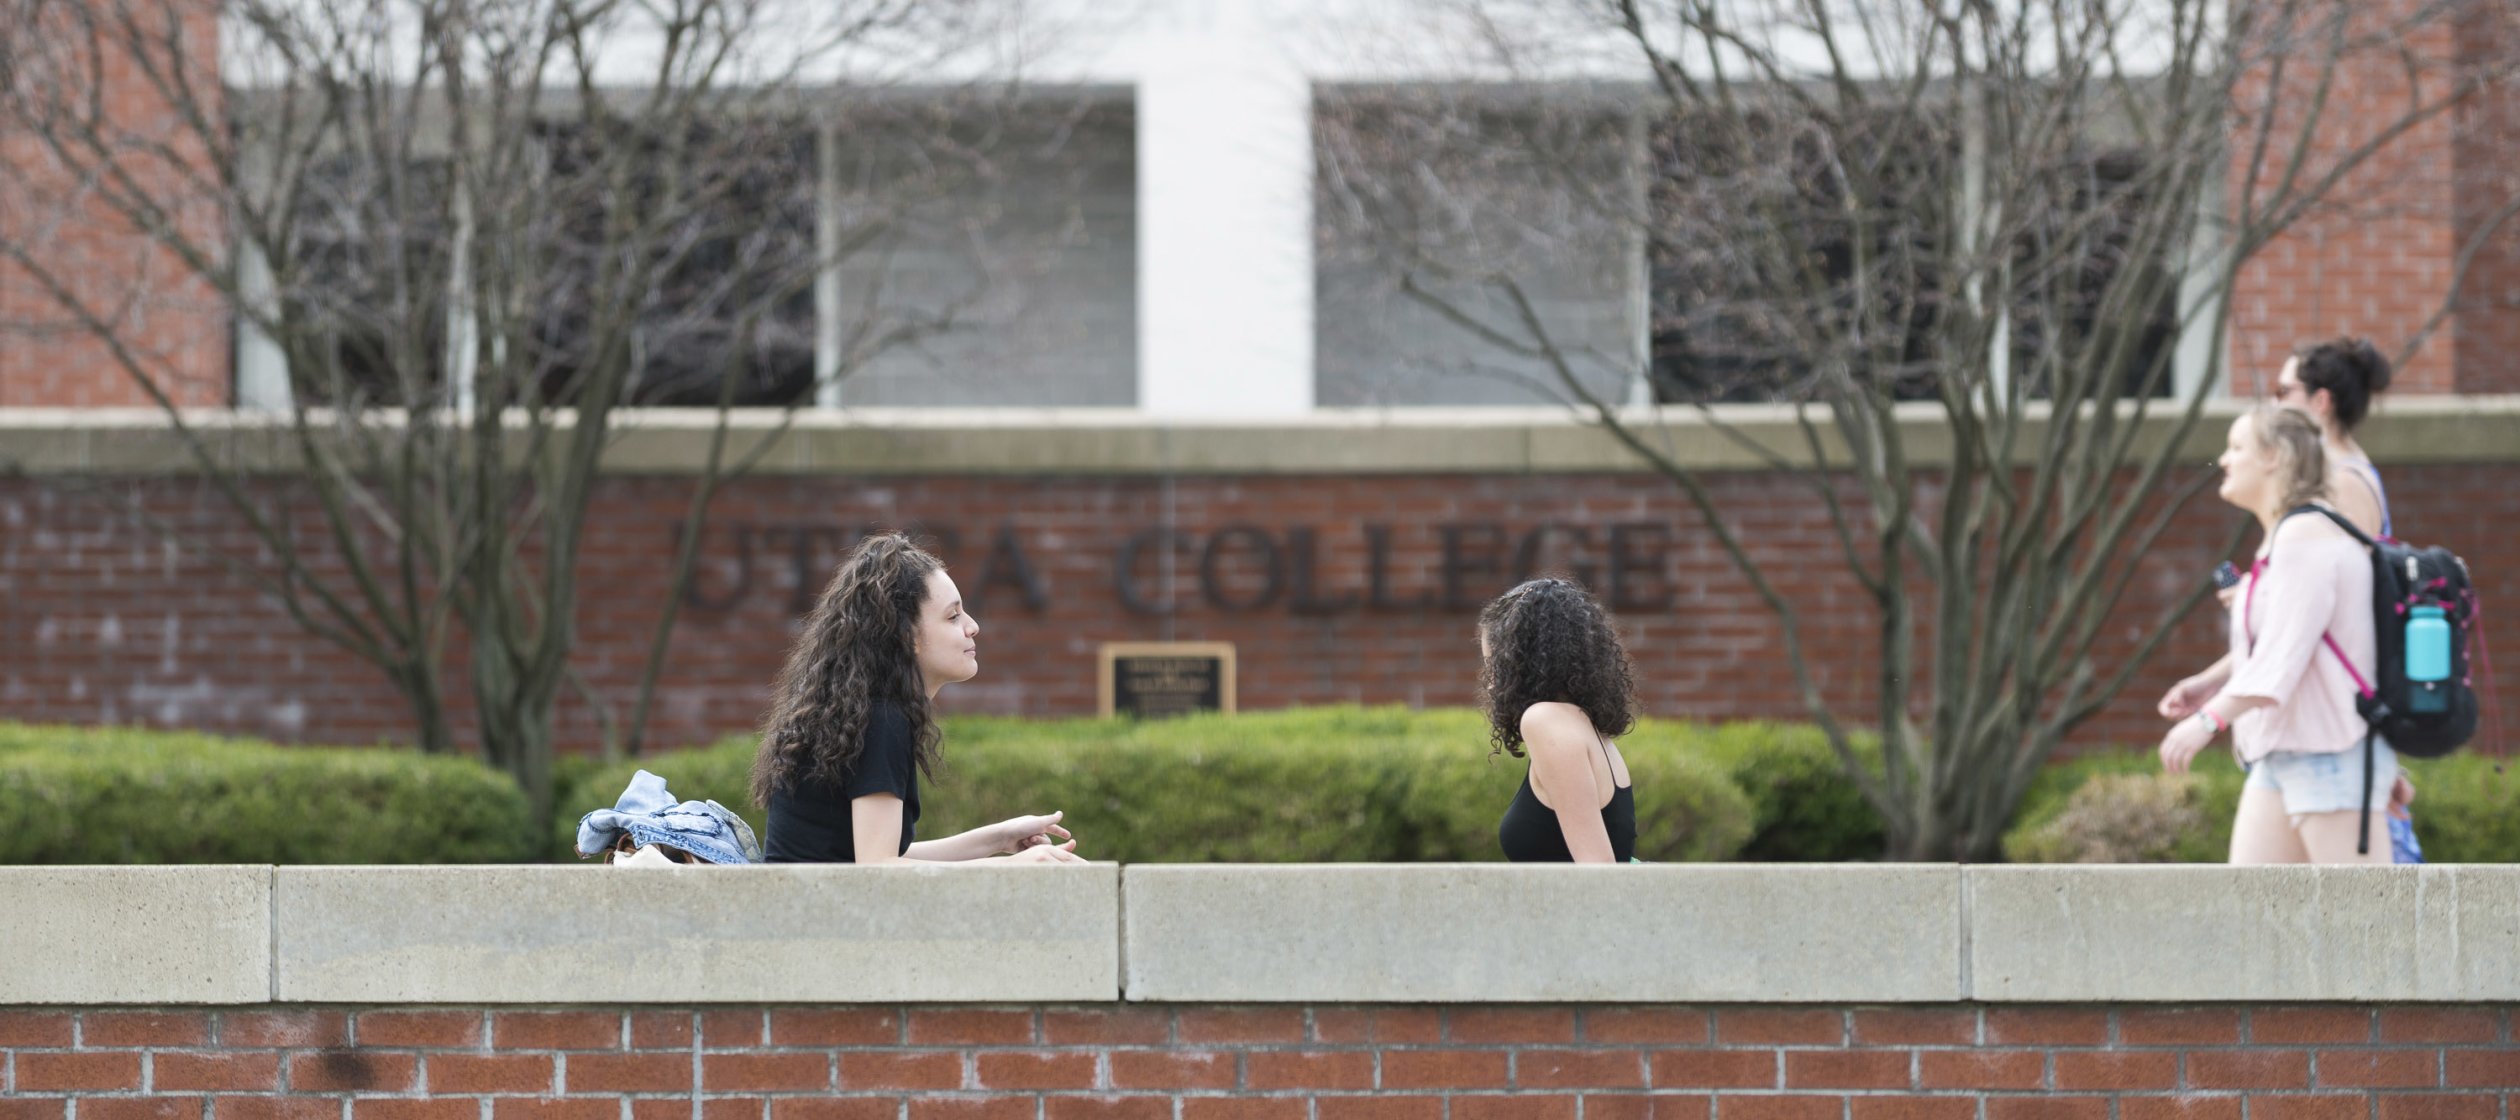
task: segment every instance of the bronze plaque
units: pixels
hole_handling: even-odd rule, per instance
[[[1099,661],[1099,706],[1102,715],[1125,714],[1138,717],[1156,717],[1204,711],[1235,712],[1235,647],[1229,642],[1123,642],[1102,644]]]

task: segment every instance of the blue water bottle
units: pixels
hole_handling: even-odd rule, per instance
[[[2451,667],[2451,630],[2441,606],[2421,605],[2413,608],[2406,626],[2405,664],[2407,679],[2416,686],[2410,699],[2412,708],[2420,712],[2445,711],[2447,696],[2440,684],[2449,678]]]

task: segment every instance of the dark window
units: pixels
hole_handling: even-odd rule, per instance
[[[2115,149],[2081,153],[2063,161],[2045,195],[2054,202],[2023,232],[2015,258],[2026,283],[2020,285],[2010,318],[2012,368],[2032,397],[2051,396],[2060,361],[2097,362],[2113,371],[2123,395],[2173,396],[2179,256],[2185,249],[2187,226],[2182,215],[2157,213],[2157,187],[2145,177],[2150,168],[2140,150]]]
[[[444,382],[446,329],[443,290],[451,218],[446,161],[342,155],[315,162],[301,176],[282,234],[289,242],[271,247],[274,307],[282,326],[275,339],[287,353],[295,395],[311,405],[359,404],[392,407],[435,402]]]
[[[1747,113],[1721,120],[1669,119],[1651,133],[1652,368],[1657,398],[1667,402],[1781,401],[1809,398],[1817,372],[1838,363],[1858,379],[1886,379],[1896,399],[1931,398],[1946,360],[1942,300],[1952,298],[1950,224],[1963,188],[1957,130],[1915,115],[1865,122],[1801,120]],[[2185,224],[2159,210],[2141,153],[2121,149],[2067,152],[2047,176],[2016,188],[2009,201],[2030,216],[2007,223],[2015,265],[2007,312],[2009,368],[2031,398],[2051,396],[2058,369],[2107,365],[2127,393],[2169,394],[2176,335],[2177,260],[2184,247]]]
[[[796,121],[769,120],[694,127],[678,146],[653,138],[598,138],[575,122],[547,128],[549,206],[556,221],[546,281],[538,287],[537,365],[544,392],[557,402],[572,398],[599,363],[627,363],[623,404],[713,406],[730,376],[735,406],[779,405],[808,400],[813,391],[817,173],[811,127]],[[597,151],[597,143],[630,145],[626,151]]]
[[[1958,169],[1956,136],[1945,126],[1911,116],[1851,122],[1798,119],[1781,112],[1664,119],[1649,133],[1652,374],[1657,399],[1677,403],[1795,400],[1810,396],[1817,371],[1838,362],[1859,378],[1888,378],[1897,397],[1922,397],[1933,393],[1940,242]]]

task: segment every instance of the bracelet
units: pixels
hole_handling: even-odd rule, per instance
[[[2218,735],[2229,730],[2228,722],[2208,707],[2201,707],[2196,714],[2210,723],[2214,729],[2214,733]]]

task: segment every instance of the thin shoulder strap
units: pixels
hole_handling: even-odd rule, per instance
[[[2385,509],[2386,503],[2386,495],[2375,466],[2367,460],[2347,463],[2350,468],[2347,473],[2361,483]]]
[[[2376,466],[2366,458],[2348,465],[2358,468],[2348,472],[2370,492],[2378,508],[2381,523],[2379,536],[2393,537],[2393,522],[2386,490]]]
[[[1608,772],[1615,796],[1617,791],[1630,788],[1620,783],[1617,762],[1611,757],[1608,739],[1596,730],[1596,744],[1600,749]]]

